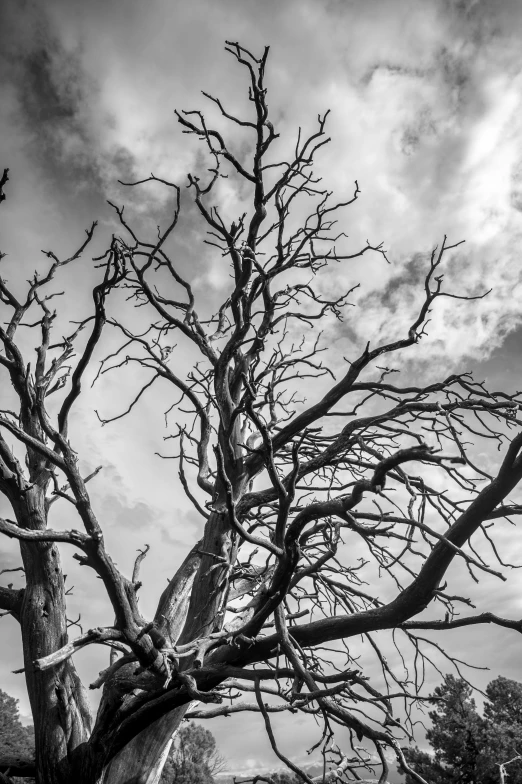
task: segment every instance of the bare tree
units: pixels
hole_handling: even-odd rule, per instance
[[[427,385],[395,385],[389,378],[392,363],[422,338],[430,311],[439,298],[460,296],[443,288],[443,260],[458,246],[445,240],[427,257],[422,304],[402,339],[367,346],[350,360],[337,380],[322,359],[320,339],[302,338],[303,330],[342,318],[352,290],[328,296],[327,266],[385,250],[371,243],[352,251],[335,225],[359,196],[358,184],[349,198],[336,202],[312,171],[317,152],[327,143],[325,114],[310,137],[299,136],[291,158],[275,158],[277,133],[269,118],[264,78],[268,48],[259,59],[235,42],[225,47],[249,75],[249,115],[231,115],[218,98],[208,96],[220,116],[246,138],[236,147],[198,111],[176,113],[184,132],[198,137],[211,160],[209,169],[189,176],[189,190],[217,262],[233,269],[229,291],[214,315],[199,310],[191,285],[170,253],[168,239],[177,227],[181,204],[180,187],[154,175],[141,182],[162,182],[173,195],[172,220],[152,240],[140,236],[116,205],[122,230],[98,262],[101,280],[94,288],[92,313],[53,343],[53,283],[65,266],[74,265],[94,237],[95,223],[78,251],[64,261],[49,251],[47,273],[35,274],[22,298],[1,279],[0,367],[10,381],[14,403],[0,413],[0,489],[12,508],[12,519],[0,519],[1,533],[19,540],[26,584],[22,590],[0,587],[0,608],[20,621],[27,686],[35,719],[37,780],[42,784],[157,782],[182,717],[208,719],[241,711],[260,713],[276,755],[306,781],[312,780],[279,750],[270,719],[273,712],[305,712],[324,727],[318,747],[346,779],[366,778],[377,764],[381,784],[387,777],[386,750],[392,750],[408,771],[400,746],[408,742],[410,709],[421,700],[422,672],[434,644],[421,633],[489,622],[521,632],[522,623],[487,613],[456,616],[456,608],[469,601],[446,588],[447,569],[454,561],[475,578],[481,572],[502,576],[486,562],[482,540],[500,562],[491,534],[495,521],[521,513],[522,508],[507,499],[522,478],[520,396],[490,391],[464,372]],[[80,458],[69,435],[69,422],[96,356],[102,356],[98,380],[131,364],[143,380],[122,415],[141,403],[153,384],[164,384],[180,414],[175,439],[180,483],[202,519],[205,530],[159,598],[154,618],[143,618],[137,601],[139,559],[131,578],[124,575],[106,550],[101,518],[90,497]],[[60,543],[74,546],[77,560],[102,580],[115,615],[114,626],[93,628],[69,641]],[[111,663],[92,686],[104,689],[95,719],[74,665],[74,652],[93,644],[111,646]],[[225,174],[241,189],[244,212],[230,223],[214,201]],[[53,503],[66,503],[78,526],[63,532],[47,525]],[[498,446],[501,461],[491,474],[492,457],[483,468],[471,441]],[[197,358],[189,369],[177,361],[173,340],[190,343]],[[385,656],[390,643],[399,648],[409,675],[394,671]],[[337,725],[349,729],[353,749],[337,751],[332,736]],[[382,676],[372,683],[365,670],[372,656],[381,664]],[[103,349],[106,330],[121,337],[119,350]],[[148,329],[137,329],[134,305],[147,315]],[[406,706],[406,721],[393,717],[396,702]],[[414,619],[431,604],[434,620]],[[391,595],[380,599],[379,577]],[[301,399],[305,384],[311,403]],[[7,193],[7,170],[0,191]]]

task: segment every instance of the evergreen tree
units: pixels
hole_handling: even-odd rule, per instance
[[[159,784],[213,784],[213,775],[221,769],[223,762],[217,751],[215,739],[211,732],[191,721],[180,728],[167,763],[166,762]]]
[[[304,780],[298,775],[290,771],[286,771],[278,771],[270,775],[269,777],[271,784],[303,784]]]
[[[522,749],[522,684],[500,676],[489,684],[486,690],[487,700],[484,707],[484,717],[478,714],[469,684],[448,674],[441,685],[435,689],[432,698],[437,701],[435,710],[429,714],[433,726],[425,734],[432,748],[433,754],[422,751],[417,747],[405,750],[405,756],[409,764],[430,784],[497,784],[500,780],[499,765],[515,757]],[[508,767],[509,784],[522,784],[522,761],[515,761]],[[413,784],[413,778],[406,773],[406,784]]]
[[[34,732],[33,727],[24,727],[21,723],[18,708],[18,701],[0,689],[0,759],[23,760],[29,760],[34,759]]]
[[[489,684],[486,690],[487,700],[484,707],[484,715],[485,723],[483,780],[485,784],[496,784],[499,780],[499,763],[504,763],[522,753],[522,684],[500,676]],[[507,770],[509,784],[522,784],[522,762],[518,761],[510,764]]]

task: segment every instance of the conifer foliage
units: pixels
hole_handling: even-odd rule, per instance
[[[435,689],[432,697],[436,705],[435,710],[429,713],[432,725],[425,735],[433,750],[432,755],[417,748],[404,750],[406,760],[431,784],[497,784],[501,781],[500,768],[512,759],[507,770],[510,784],[522,784],[522,760],[515,759],[522,750],[522,684],[501,676],[491,682],[486,689],[487,700],[481,717],[472,694],[472,689],[466,681],[447,675],[441,685]],[[414,779],[407,773],[406,784],[412,784]]]
[[[30,772],[28,767],[27,771],[23,771],[21,761],[34,758],[34,731],[32,726],[23,726],[20,720],[18,705],[18,701],[0,689],[0,760],[10,760],[13,764],[8,768],[0,765],[0,783],[5,770],[16,773]]]
[[[180,728],[177,737],[165,766],[159,784],[214,784],[214,775],[222,769],[224,763],[217,750],[215,738],[209,730],[193,722],[189,722]]]

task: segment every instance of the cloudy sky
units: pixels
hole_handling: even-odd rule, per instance
[[[490,296],[472,304],[443,300],[433,315],[428,338],[408,357],[408,372],[432,378],[447,370],[472,368],[494,387],[520,388],[520,337],[522,278],[519,250],[522,233],[522,5],[516,0],[196,0],[90,0],[50,0],[46,3],[4,0],[0,6],[0,168],[10,166],[11,178],[1,216],[1,250],[9,254],[3,263],[6,277],[22,283],[36,267],[42,268],[41,248],[65,255],[79,244],[83,230],[96,218],[100,224],[93,250],[104,250],[116,225],[106,200],[127,201],[134,220],[153,229],[171,207],[163,190],[148,187],[140,199],[119,187],[116,180],[155,175],[182,183],[197,160],[195,147],[176,127],[173,109],[204,107],[200,89],[222,97],[232,110],[248,111],[243,74],[223,49],[225,39],[235,40],[257,52],[271,45],[267,79],[270,109],[284,145],[294,144],[298,126],[313,131],[316,115],[331,108],[328,129],[333,141],[319,159],[325,184],[343,196],[352,192],[355,178],[363,192],[342,226],[353,242],[384,242],[391,264],[387,266],[379,255],[331,272],[330,288],[361,282],[351,322],[330,335],[334,356],[346,354],[346,345],[400,334],[414,313],[425,254],[447,234],[450,241],[467,240],[449,260],[446,278],[453,291],[475,295],[492,288]],[[111,547],[121,568],[130,568],[136,549],[147,541],[153,548],[143,567],[145,612],[153,612],[154,601],[187,548],[199,535],[202,524],[181,498],[173,464],[153,457],[156,451],[166,450],[160,405],[145,405],[129,420],[101,429],[92,409],[111,415],[128,402],[125,385],[115,380],[95,388],[79,414],[74,431],[85,467],[105,466],[94,492]],[[201,231],[188,219],[175,246],[203,304],[220,297],[227,287],[228,274],[201,242]],[[273,757],[256,719],[220,722],[213,729],[231,768],[246,769],[273,764]],[[462,652],[472,645],[474,661],[492,668],[483,681],[500,673],[521,678],[517,638],[483,631],[454,635],[454,650]],[[76,572],[66,552],[65,559],[77,587],[70,614],[81,609],[84,626],[111,621],[103,598],[90,576]],[[0,686],[20,698],[23,712],[29,708],[22,681],[9,674],[20,663],[15,624],[3,617],[7,641],[0,668]],[[88,259],[64,277],[71,295],[64,309],[69,316],[86,305],[95,273]],[[482,597],[503,614],[520,617],[519,583],[512,581],[507,588],[485,588]],[[314,733],[296,726],[284,736],[288,751],[300,758]],[[90,652],[77,660],[88,682],[106,662]],[[0,568],[18,565],[15,547],[2,541]],[[222,192],[224,209],[233,214],[241,197],[231,188]],[[240,726],[244,732],[239,749],[234,734]]]

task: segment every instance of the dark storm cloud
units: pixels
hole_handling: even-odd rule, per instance
[[[78,48],[66,49],[40,5],[29,2],[22,3],[22,12],[19,5],[8,1],[4,3],[0,36],[0,68],[3,74],[2,88],[9,91],[14,98],[11,119],[12,126],[24,135],[26,154],[62,198],[86,189],[94,193],[100,186],[100,175],[85,112],[95,86],[82,69]]]

